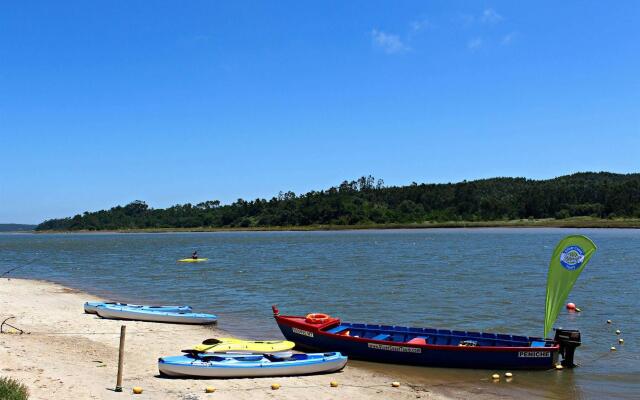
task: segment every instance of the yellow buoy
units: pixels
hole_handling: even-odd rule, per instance
[[[391,386],[395,388],[400,387],[400,382],[396,381],[395,381],[391,383]]]
[[[496,373],[492,375],[492,379],[494,380],[498,380],[500,379],[500,375]]]
[[[619,329],[614,332],[618,335],[622,333],[621,332]]]
[[[617,350],[615,346],[611,346],[610,351],[616,351]]]
[[[134,394],[142,394],[143,392],[143,388],[141,387],[136,387],[138,386],[132,388],[133,395]]]
[[[280,384],[276,383],[275,383],[271,385],[271,389],[273,390],[277,390],[281,387]]]
[[[338,387],[338,382],[336,381],[331,381],[330,383],[330,387]]]
[[[212,393],[216,391],[215,387],[211,386],[207,386],[205,389],[205,393]]]
[[[605,322],[608,324],[611,324],[612,322],[613,321],[609,319]]]
[[[560,364],[556,364],[555,368],[557,369],[555,370],[562,370],[564,367]]]
[[[618,342],[621,344],[625,343],[623,342],[625,341],[621,338],[619,338]]]
[[[505,375],[506,378],[510,378],[514,376],[513,375],[511,372],[506,372]]]

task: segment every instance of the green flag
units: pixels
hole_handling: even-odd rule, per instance
[[[550,262],[547,281],[546,300],[544,334],[544,338],[550,332],[557,317],[575,282],[597,248],[594,243],[587,237],[580,235],[569,235],[559,242],[554,251]]]

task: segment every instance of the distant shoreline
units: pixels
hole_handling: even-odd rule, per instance
[[[334,231],[357,230],[416,229],[463,228],[607,228],[640,229],[640,218],[610,219],[604,219],[588,217],[575,217],[563,219],[528,219],[493,221],[458,221],[415,223],[409,223],[346,225],[324,225],[290,226],[244,227],[203,227],[181,228],[177,227],[163,228],[144,228],[97,230],[55,230],[29,231],[33,233],[160,233],[183,232],[251,232],[274,231]],[[24,231],[12,233],[24,233]]]

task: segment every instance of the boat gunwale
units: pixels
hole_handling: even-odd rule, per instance
[[[341,335],[336,333],[331,333],[321,330],[337,323],[341,323],[341,319],[336,319],[323,324],[319,324],[315,326],[307,323],[294,321],[293,318],[305,320],[303,316],[281,315],[273,315],[277,323],[281,323],[283,319],[291,323],[283,324],[306,330],[311,329],[312,333],[343,341],[365,343],[374,343],[378,344],[436,350],[456,351],[487,352],[507,352],[530,351],[543,351],[558,352],[560,346],[556,343],[552,346],[546,347],[518,346],[467,346],[451,345],[421,344],[383,340],[378,340],[370,338],[365,338]]]

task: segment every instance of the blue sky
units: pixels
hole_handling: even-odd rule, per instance
[[[156,207],[215,199],[225,202],[273,196],[280,190],[300,193],[371,174],[392,185],[420,182],[444,182],[498,176],[552,177],[579,171],[640,172],[640,1],[536,1],[298,2],[217,2],[79,1],[75,2],[5,2],[0,5],[0,222],[33,223],[141,199]]]

